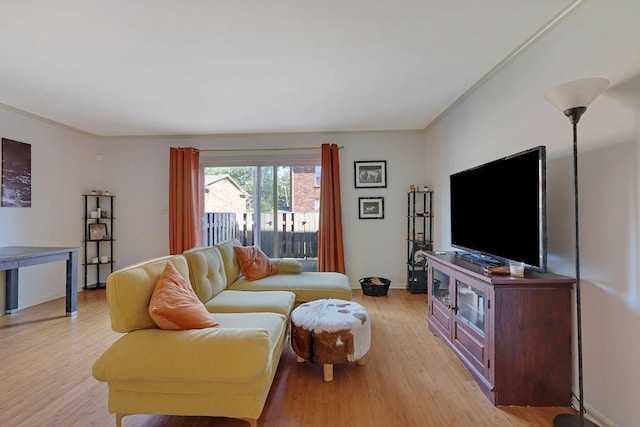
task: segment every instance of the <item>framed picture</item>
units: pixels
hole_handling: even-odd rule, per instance
[[[384,219],[384,197],[360,197],[359,200],[359,219]]]
[[[107,224],[103,223],[97,223],[93,224],[89,224],[89,240],[102,240],[108,238],[107,228]]]
[[[356,161],[354,164],[354,170],[355,188],[387,188],[386,169],[386,161]]]

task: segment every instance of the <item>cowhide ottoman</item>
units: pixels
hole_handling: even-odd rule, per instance
[[[332,299],[323,299],[301,304],[291,313],[291,341],[293,350],[298,356],[298,362],[306,361],[323,364],[324,380],[330,382],[333,378],[333,364],[355,361],[360,366],[366,363],[364,357],[370,348],[371,338],[371,321],[368,311],[361,305],[351,301]]]

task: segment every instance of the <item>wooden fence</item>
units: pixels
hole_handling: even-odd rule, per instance
[[[278,256],[296,258],[316,258],[318,253],[318,213],[298,212],[282,212],[277,214],[278,242]],[[237,239],[244,245],[254,245],[254,213],[206,212],[204,218],[204,224],[205,244],[209,246],[228,239]],[[273,213],[262,214],[260,240],[263,251],[269,256],[274,256],[273,251],[274,226],[275,222]]]
[[[236,214],[223,212],[221,213],[207,212],[204,216],[204,227],[205,243],[208,247],[223,240],[234,239],[239,239],[239,229]]]

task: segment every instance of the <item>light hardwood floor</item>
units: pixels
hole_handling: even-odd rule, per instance
[[[287,343],[259,425],[263,427],[305,427],[488,426],[550,426],[556,414],[571,411],[566,408],[494,407],[480,391],[470,375],[447,347],[426,329],[426,295],[415,295],[403,290],[390,290],[387,297],[368,297],[356,290],[354,300],[364,305],[372,316],[372,346],[366,366],[352,364],[335,365],[333,382],[323,382],[322,366],[296,362],[296,357]],[[0,316],[0,427],[24,427],[115,426],[115,418],[107,410],[107,386],[92,378],[91,365],[106,348],[121,335],[111,332],[104,290],[80,292],[78,316],[70,319],[64,316],[64,298],[19,311],[15,316]],[[244,421],[221,418],[136,415],[123,418],[123,427],[245,427]]]

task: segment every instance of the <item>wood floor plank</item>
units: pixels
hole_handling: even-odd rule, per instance
[[[305,427],[346,426],[350,427],[441,426],[550,426],[555,415],[571,411],[566,408],[494,407],[480,391],[472,377],[447,347],[427,330],[425,295],[415,295],[403,290],[390,290],[387,297],[369,297],[356,290],[354,299],[368,309],[372,317],[372,344],[366,365],[358,366],[354,363],[334,366],[334,381],[323,382],[322,365],[296,362],[296,357],[287,343],[262,416],[259,421],[259,427]],[[115,416],[107,410],[107,385],[94,380],[90,371],[93,363],[105,349],[121,336],[111,330],[104,290],[81,292],[78,298],[78,317],[64,317],[64,298],[22,310],[12,316],[0,316],[0,426],[13,427],[56,426],[107,427],[115,426]],[[123,418],[123,427],[246,427],[245,421],[216,417],[181,417],[154,415],[136,415]]]

